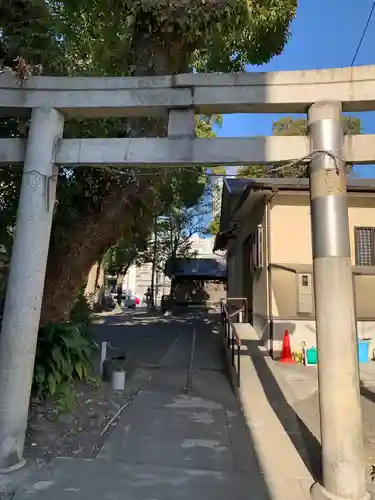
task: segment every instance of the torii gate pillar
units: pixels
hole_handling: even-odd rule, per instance
[[[322,102],[311,105],[308,114],[311,152],[316,154],[310,165],[310,186],[314,287],[318,357],[318,366],[323,478],[322,485],[315,483],[311,492],[313,500],[365,500],[370,498],[366,490],[366,474],[364,458],[359,379],[356,319],[355,314],[346,187],[346,166],[343,158],[344,142],[340,102]]]
[[[13,470],[24,465],[23,452],[33,374],[36,347],[50,238],[58,171],[54,164],[55,143],[62,136],[64,119],[58,110],[48,107],[33,108],[26,151],[17,218],[0,340],[0,470],[5,471]]]

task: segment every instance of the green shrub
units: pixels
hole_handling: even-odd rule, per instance
[[[92,311],[92,306],[87,298],[84,293],[84,287],[79,292],[75,301],[72,309],[70,313],[70,320],[74,323],[82,324],[87,326],[90,322]]]
[[[72,391],[71,386],[73,379],[87,380],[90,376],[91,358],[93,348],[93,344],[84,334],[82,330],[79,326],[69,323],[53,324],[41,328],[39,332],[34,371],[34,391],[41,397],[56,396],[59,401],[63,404],[71,399],[72,395]]]

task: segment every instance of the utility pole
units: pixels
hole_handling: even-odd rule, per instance
[[[33,108],[26,151],[17,218],[0,340],[0,468],[3,472],[13,470],[24,465],[23,450],[27,421],[37,339],[49,245],[58,170],[53,164],[56,142],[63,134],[63,117],[57,110],[49,107]]]
[[[366,500],[370,498],[366,491],[366,475],[364,457],[360,397],[356,319],[355,314],[346,188],[346,169],[344,159],[344,141],[340,102],[322,102],[311,105],[308,115],[311,152],[318,154],[310,163],[310,189],[316,328],[318,351],[318,366],[323,478],[322,484],[316,483],[310,492],[314,500]],[[330,154],[320,153],[327,150]]]
[[[154,231],[153,254],[152,260],[151,279],[151,300],[150,304],[151,306],[151,310],[155,310],[156,309],[155,304],[155,283],[157,252],[157,247],[158,241],[157,243],[158,223],[158,217],[154,215]]]

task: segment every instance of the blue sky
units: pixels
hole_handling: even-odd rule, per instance
[[[300,0],[297,14],[292,26],[291,36],[283,53],[263,66],[249,67],[249,71],[272,71],[317,69],[350,66],[353,56],[366,23],[372,4],[374,0]],[[282,115],[225,115],[222,128],[217,135],[223,137],[236,137],[258,135],[271,135],[271,124]],[[355,65],[375,64],[375,12],[356,60]],[[361,118],[362,133],[375,133],[375,112],[352,114]],[[375,177],[375,166],[360,166],[356,168],[356,176],[367,177]]]

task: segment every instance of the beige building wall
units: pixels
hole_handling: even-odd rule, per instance
[[[309,198],[308,194],[286,194],[282,193],[275,196],[272,201],[272,212],[271,219],[272,229],[271,233],[272,259],[273,263],[287,263],[312,264],[311,226]],[[356,226],[362,226],[375,227],[375,196],[371,194],[359,193],[361,194],[353,193],[348,196],[349,206],[349,227],[352,263],[355,265],[355,249],[354,230]]]
[[[85,292],[86,297],[94,304],[101,303],[104,295],[104,285],[105,279],[103,266],[99,263],[95,263],[90,270],[87,281]],[[97,285],[100,288],[96,288]]]
[[[227,297],[241,297],[243,293],[243,261],[242,244],[239,240],[235,242],[232,242],[229,246],[227,256],[227,262],[228,284]]]
[[[308,195],[292,195],[278,194],[272,199],[271,220],[271,236],[272,262],[283,264],[287,263],[312,264],[312,255],[309,198]]]
[[[277,194],[273,200],[271,215],[271,228],[272,262],[271,270],[272,293],[272,311],[274,319],[274,346],[276,353],[281,347],[282,341],[285,330],[289,331],[293,349],[299,350],[303,341],[310,345],[316,343],[316,336],[314,314],[314,303],[311,314],[298,312],[298,274],[307,274],[312,280],[312,260],[311,231],[309,198],[307,194]],[[375,196],[362,194],[349,194],[349,227],[354,286],[359,335],[368,335],[375,332],[375,268],[355,267],[355,227],[375,227]]]
[[[273,315],[288,318],[296,318],[302,316],[297,311],[297,272],[312,276],[312,255],[309,199],[307,195],[282,195],[277,195],[274,199],[271,215],[271,235],[272,263],[278,267],[272,267],[272,285],[274,301]],[[367,275],[375,272],[374,268],[353,267],[357,313],[357,317],[361,319],[375,318],[375,292],[375,276]],[[354,234],[356,226],[363,226],[375,227],[375,197],[367,196],[349,195],[349,226],[352,263],[355,267],[355,238]],[[307,318],[314,316],[305,313],[302,317]],[[295,268],[295,272],[285,270],[288,268]]]
[[[358,319],[363,320],[369,320],[375,318],[375,275],[354,275],[354,290],[355,294],[356,314]]]
[[[95,263],[90,270],[87,281],[85,292],[86,295],[91,295],[97,293],[96,286],[103,287],[104,283],[104,271],[103,267],[99,263]]]
[[[235,240],[230,242],[230,250],[228,254],[228,296],[236,297],[248,295],[253,324],[262,339],[268,341],[270,336],[269,321],[269,302],[268,283],[271,282],[271,305],[273,321],[273,345],[276,355],[281,348],[284,332],[288,328],[293,350],[300,350],[302,341],[312,346],[316,341],[313,297],[311,312],[299,313],[298,300],[298,274],[307,275],[312,284],[312,254],[309,194],[305,193],[278,193],[271,201],[270,233],[271,249],[271,266],[267,261],[267,233],[268,225],[266,204],[261,202],[241,221],[242,231]],[[374,334],[373,346],[375,349],[375,267],[355,267],[355,227],[375,227],[375,196],[371,194],[349,194],[349,222],[351,253],[353,268],[353,275],[359,336]],[[250,261],[245,243],[248,236],[256,230],[259,223],[263,229],[263,259],[264,267],[254,271],[250,269]],[[247,280],[251,281],[251,287],[247,286]]]
[[[253,324],[261,333],[262,337],[267,336],[268,321],[267,320],[268,310],[267,289],[267,233],[266,206],[262,200],[247,215],[243,217],[241,225],[243,231],[237,235],[236,239],[230,242],[227,258],[228,262],[228,297],[246,297],[248,300],[248,311]],[[248,241],[249,237],[256,233],[259,224],[262,228],[263,232],[263,244],[262,248],[263,266],[254,270],[251,264],[250,249]]]

